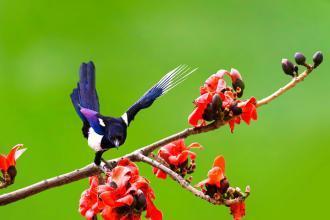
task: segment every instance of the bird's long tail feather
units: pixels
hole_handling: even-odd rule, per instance
[[[127,124],[128,125],[134,118],[137,113],[142,109],[147,108],[152,105],[153,102],[159,97],[165,94],[182,82],[187,79],[187,77],[195,71],[197,70],[197,68],[193,69],[191,69],[186,65],[181,65],[179,66],[168,73],[157,83],[150,89],[132,106],[129,109],[123,116],[124,120]]]

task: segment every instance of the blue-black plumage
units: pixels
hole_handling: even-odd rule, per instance
[[[163,95],[187,78],[190,74],[197,69],[191,70],[186,66],[181,65],[168,73],[156,84],[152,87],[120,117],[111,117],[100,115],[99,101],[95,85],[95,68],[94,63],[90,62],[81,64],[79,75],[79,81],[77,86],[73,91],[70,96],[75,109],[77,113],[83,122],[83,134],[88,140],[88,145],[96,151],[96,155],[94,160],[95,164],[99,165],[101,161],[101,157],[103,152],[111,148],[120,146],[125,142],[127,134],[127,128],[140,110],[150,107],[156,99]]]

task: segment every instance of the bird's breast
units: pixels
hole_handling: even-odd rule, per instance
[[[102,150],[101,146],[101,142],[103,137],[103,135],[100,135],[96,133],[92,127],[89,128],[88,137],[88,145],[95,151],[100,151]]]

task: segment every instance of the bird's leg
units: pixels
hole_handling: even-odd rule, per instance
[[[109,164],[108,161],[103,158],[101,158],[101,160],[108,169],[111,170],[113,169],[113,165]]]
[[[94,161],[95,165],[100,166],[101,162],[102,154],[105,152],[103,151],[97,151],[95,154]]]
[[[109,171],[113,168],[112,167],[106,160],[102,158],[102,153],[103,155],[104,151],[99,151],[95,153],[94,163],[105,173],[108,171]]]
[[[106,166],[104,163],[102,164],[101,165],[102,155],[104,152],[105,151],[99,151],[95,153],[94,164],[104,173],[108,172],[107,171]]]

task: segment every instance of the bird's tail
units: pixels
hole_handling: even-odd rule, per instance
[[[198,68],[192,69],[191,69],[186,65],[181,65],[179,66],[168,73],[157,83],[142,96],[138,102],[140,103],[142,108],[146,108],[150,106],[157,98],[165,94],[182,82],[187,79],[188,76],[194,72]]]
[[[80,111],[81,107],[89,109],[94,111],[99,112],[99,104],[97,92],[95,86],[95,68],[93,62],[88,62],[90,63],[82,63],[79,73],[80,80],[79,81],[76,88],[73,91],[70,96],[75,109],[80,117],[84,120],[84,117]]]
[[[191,74],[196,70],[197,70],[197,68],[193,69],[189,69],[187,65],[181,65],[179,66],[168,73],[157,83],[150,89],[132,106],[129,109],[126,113],[127,116],[127,120],[125,114],[124,115],[124,119],[127,124],[129,124],[134,118],[138,111],[142,109],[147,108],[152,105],[153,102],[159,97],[165,94],[182,82]]]

